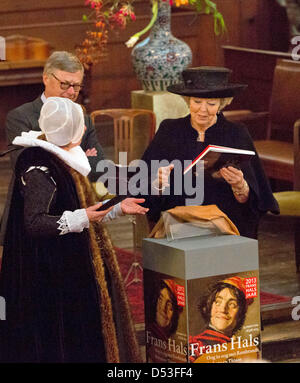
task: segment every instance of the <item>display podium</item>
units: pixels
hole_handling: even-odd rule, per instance
[[[145,303],[145,326],[146,358],[147,362],[162,363],[183,363],[187,362],[204,363],[244,362],[261,359],[260,320],[258,244],[256,240],[234,235],[220,235],[218,236],[206,236],[173,240],[148,238],[143,240],[144,295]]]
[[[189,114],[189,109],[186,103],[182,97],[178,95],[165,91],[157,92],[148,92],[141,90],[131,91],[131,108],[146,109],[152,110],[156,116],[156,131],[160,124],[164,119],[171,118],[173,119],[183,117]]]

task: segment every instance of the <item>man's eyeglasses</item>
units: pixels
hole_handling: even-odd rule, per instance
[[[68,90],[72,86],[75,92],[79,92],[83,87],[82,85],[78,84],[72,84],[68,82],[64,82],[60,80],[52,73],[52,75],[60,84],[60,88],[63,90]]]

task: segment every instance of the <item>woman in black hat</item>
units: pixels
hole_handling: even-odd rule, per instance
[[[183,72],[183,82],[168,87],[168,91],[186,97],[189,106],[190,114],[183,118],[173,119],[167,119],[162,122],[153,140],[145,152],[142,159],[151,167],[151,160],[175,162],[182,164],[194,160],[209,144],[255,151],[252,140],[246,128],[241,124],[236,124],[226,120],[222,112],[223,108],[231,102],[233,97],[247,86],[246,85],[229,83],[230,70],[226,68],[208,67],[189,68]],[[217,205],[233,222],[237,227],[241,235],[256,238],[259,220],[262,214],[271,211],[275,214],[279,212],[278,206],[275,200],[257,154],[251,160],[236,166],[231,163],[215,172],[204,170],[204,192],[202,205]],[[156,222],[159,218],[161,212],[177,206],[186,205],[186,200],[191,197],[182,186],[180,194],[175,188],[175,181],[178,185],[178,178],[174,177],[173,165],[160,169],[158,189],[169,177],[170,188],[166,193],[162,192],[159,196],[151,195],[147,197],[147,205],[150,209],[148,215],[149,221]],[[180,180],[184,186],[184,179]]]

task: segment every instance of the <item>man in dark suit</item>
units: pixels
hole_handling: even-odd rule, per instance
[[[40,131],[38,120],[42,106],[47,97],[64,97],[76,102],[82,85],[84,73],[84,69],[81,63],[77,57],[70,53],[65,51],[56,51],[51,54],[45,65],[43,73],[43,81],[45,88],[43,94],[31,102],[26,103],[10,111],[7,116],[6,121],[6,133],[9,146],[17,135],[18,137],[23,132],[27,132],[31,130]],[[81,146],[88,158],[91,168],[89,178],[91,182],[96,182],[97,178],[96,169],[97,163],[104,158],[103,151],[97,139],[96,132],[90,117],[85,114],[85,120],[86,130],[82,140]],[[4,238],[8,213],[11,199],[12,188],[14,181],[13,176],[8,191],[7,200],[1,222],[0,241],[1,245]],[[21,150],[11,152],[11,163],[13,168]]]
[[[43,75],[43,81],[45,88],[43,94],[31,102],[26,103],[14,109],[8,113],[6,121],[6,132],[8,144],[11,144],[14,138],[23,132],[27,132],[31,130],[40,131],[38,121],[43,103],[47,97],[63,97],[68,98],[75,102],[78,97],[79,92],[82,87],[84,73],[84,69],[77,57],[70,53],[63,51],[55,51],[48,59],[45,65]],[[97,139],[96,132],[92,122],[89,116],[85,114],[85,120],[86,130],[82,140],[81,147],[85,151],[90,163],[92,169],[90,177],[90,181],[96,181],[97,177],[96,172],[96,166],[99,160],[104,159],[103,151]],[[16,160],[19,154],[19,150],[11,153],[12,166],[14,166]]]

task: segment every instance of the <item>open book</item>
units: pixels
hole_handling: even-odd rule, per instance
[[[240,164],[245,161],[247,161],[256,153],[253,151],[240,149],[228,147],[213,145],[208,145],[192,162],[190,165],[185,168],[183,174],[185,174],[199,162],[197,161],[204,160],[204,168],[207,169],[215,168],[217,170],[225,166],[233,166],[239,168]]]

